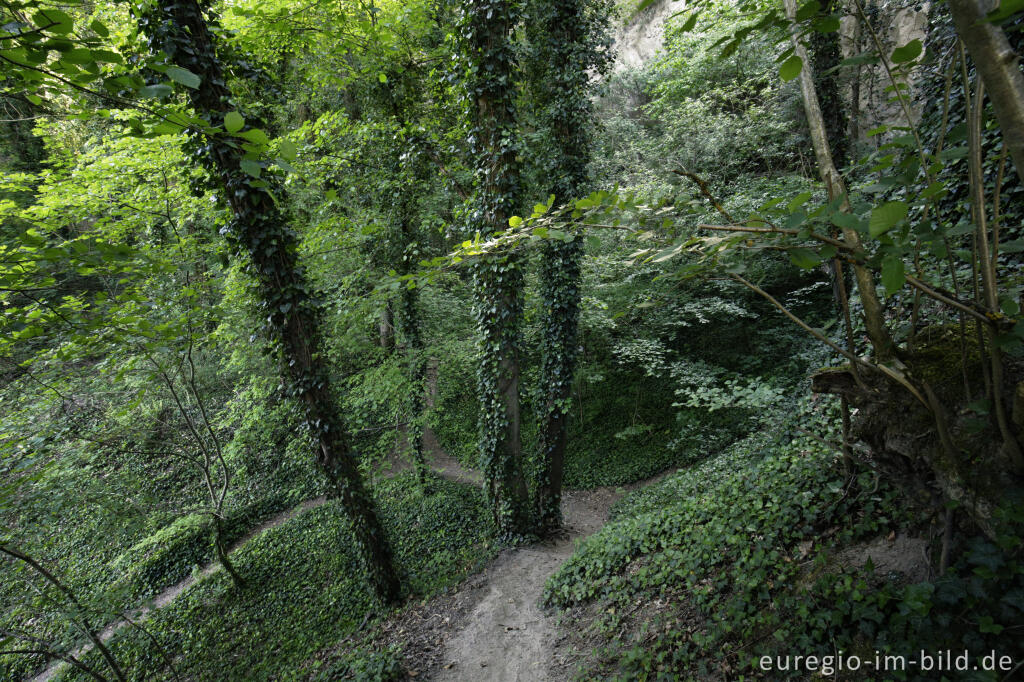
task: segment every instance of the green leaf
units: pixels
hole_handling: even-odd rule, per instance
[[[244,159],[240,161],[241,170],[252,177],[259,178],[262,172],[262,168],[259,162],[249,159]]]
[[[893,255],[887,255],[882,262],[882,270],[881,277],[882,283],[889,295],[893,294],[903,287],[906,281],[905,274],[905,267],[903,261],[899,256]]]
[[[690,15],[684,24],[682,25],[680,30],[685,33],[693,30],[697,22],[699,16],[699,12],[695,11],[690,14]]]
[[[280,141],[279,146],[279,152],[282,158],[290,162],[294,161],[297,157],[297,149],[295,144],[289,140],[285,139]]]
[[[138,92],[141,97],[145,98],[160,99],[169,96],[173,91],[170,85],[162,84],[156,84],[142,87]]]
[[[245,119],[236,111],[228,112],[224,117],[224,126],[226,131],[230,133],[236,133],[244,127],[245,123]]]
[[[73,30],[73,20],[70,15],[62,11],[54,9],[43,9],[35,13],[32,18],[33,23],[37,26],[51,33],[63,35],[69,33]]]
[[[1000,307],[1004,314],[1010,317],[1016,317],[1020,312],[1020,305],[1016,300],[1010,297],[1005,297],[1000,300]]]
[[[379,73],[378,75],[378,79],[380,83],[387,83],[388,81],[387,75],[383,73]]]
[[[792,55],[779,67],[779,74],[783,81],[788,82],[796,78],[800,73],[803,67],[803,61],[798,55]]]
[[[682,250],[682,244],[671,246],[657,253],[651,260],[652,262],[657,263],[668,260],[679,254]]]
[[[84,65],[95,61],[93,56],[90,50],[83,48],[75,48],[62,54],[59,60],[68,64]]]
[[[797,22],[803,22],[817,15],[821,8],[821,4],[816,0],[809,0],[798,9],[795,17]]]
[[[105,25],[98,20],[93,20],[90,24],[91,30],[96,33],[99,37],[105,38],[109,36],[109,31]]]
[[[849,213],[838,212],[831,216],[831,222],[839,228],[859,231],[861,228],[861,223],[858,217]]]
[[[811,192],[803,192],[792,199],[787,205],[787,210],[792,213],[798,208],[807,202],[812,196]]]
[[[918,58],[923,53],[923,45],[920,39],[915,39],[903,46],[895,49],[892,54],[891,61],[897,64],[910,62]]]
[[[815,21],[814,28],[815,32],[824,34],[833,33],[839,31],[841,26],[841,23],[839,18],[835,16],[827,16],[816,22]]]
[[[872,209],[869,221],[869,232],[872,238],[876,238],[886,233],[907,216],[909,207],[904,201],[890,201],[882,205]]]
[[[509,218],[508,223],[511,228],[515,228],[522,224],[523,220],[520,216],[513,216]]]
[[[254,128],[237,134],[238,136],[249,141],[257,145],[266,145],[269,143],[269,139],[263,130]]]
[[[998,7],[987,15],[987,20],[992,23],[1001,23],[1017,14],[1024,11],[1024,0],[1001,0]]]
[[[197,89],[201,82],[201,78],[189,70],[175,66],[167,67],[166,74],[171,80],[192,89]]]
[[[821,263],[822,259],[816,252],[811,249],[800,247],[795,247],[787,250],[791,260],[796,266],[805,269],[810,269],[815,267]]]

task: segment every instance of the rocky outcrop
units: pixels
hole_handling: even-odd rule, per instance
[[[928,35],[930,3],[889,3],[882,0],[868,0],[863,3],[866,16],[872,24],[870,30],[863,22],[854,2],[848,2],[841,22],[840,43],[843,60],[868,52],[876,52],[876,47],[872,29],[883,47],[886,59],[890,58],[894,49],[905,45],[916,39],[924,44]],[[882,125],[907,125],[906,116],[892,89],[892,82],[883,63],[855,65],[844,79],[843,92],[851,124],[850,136],[859,141],[865,140],[869,131]],[[922,111],[918,91],[918,79],[912,71],[905,80],[908,106],[913,124],[920,121]]]
[[[641,67],[650,61],[662,47],[666,22],[675,14],[685,8],[684,3],[673,0],[656,0],[644,10],[634,15],[628,7],[624,12],[621,22],[616,28],[613,36],[616,53],[615,72]]]

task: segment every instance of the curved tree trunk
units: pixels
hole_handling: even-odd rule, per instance
[[[1009,151],[1019,178],[1024,182],[1024,74],[1021,70],[1020,57],[1012,48],[1002,28],[985,20],[985,15],[992,8],[981,0],[949,0],[949,5],[956,30],[971,56],[984,83],[1002,132],[1003,140]]]
[[[317,351],[320,343],[319,311],[297,259],[297,239],[267,188],[242,170],[243,152],[230,137],[207,137],[198,153],[220,183],[234,218],[224,230],[239,255],[248,259],[248,270],[258,283],[259,301],[267,331],[281,353],[291,391],[303,407],[305,422],[317,445],[317,461],[352,523],[353,541],[377,596],[388,604],[398,601],[401,587],[393,565],[392,555],[371,498],[363,484],[331,387],[331,382]],[[140,29],[149,36],[151,50],[165,53],[171,62],[202,77],[200,87],[188,91],[191,106],[212,126],[221,127],[224,115],[233,110],[223,71],[204,16],[196,0],[161,0],[153,13],[140,18]]]

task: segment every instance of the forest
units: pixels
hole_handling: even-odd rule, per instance
[[[1024,680],[1024,0],[0,0],[0,678],[7,680]]]

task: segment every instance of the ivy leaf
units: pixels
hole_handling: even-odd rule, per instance
[[[909,207],[904,201],[890,201],[872,209],[869,221],[869,232],[872,238],[877,238],[886,233],[907,216]]]
[[[233,111],[226,114],[224,118],[224,125],[227,132],[232,133],[237,132],[243,128],[246,120],[237,112]]]
[[[783,81],[788,82],[796,78],[800,73],[803,67],[803,61],[798,55],[792,55],[779,67],[779,74]]]
[[[923,53],[923,44],[920,39],[915,39],[901,47],[897,48],[893,51],[891,59],[893,63],[898,64],[910,62],[916,59]]]
[[[882,262],[882,270],[881,277],[882,283],[889,295],[893,294],[903,287],[906,281],[905,274],[905,266],[901,257],[894,255],[887,255]]]
[[[191,89],[197,89],[201,82],[201,78],[189,70],[175,66],[171,66],[166,69],[166,75],[172,80]]]

